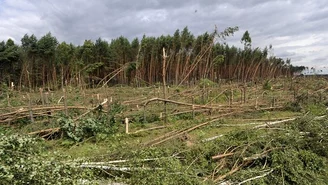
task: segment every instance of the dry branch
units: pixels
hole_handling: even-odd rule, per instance
[[[241,185],[247,182],[257,179],[262,178],[268,175],[273,172],[273,169],[271,169],[271,170],[267,172],[262,175],[256,176],[245,180],[237,184],[240,185]]]
[[[45,116],[44,112],[50,112],[66,110],[64,106],[53,106],[51,107],[37,107],[29,109],[26,109],[22,108],[16,111],[11,112],[0,115],[0,123],[3,123],[17,120],[23,118],[29,117],[30,115],[30,113],[31,109],[33,113],[33,117],[40,116]],[[87,109],[86,107],[80,106],[67,106],[67,109]],[[37,112],[40,111],[42,112]],[[48,114],[47,116],[49,116]]]
[[[125,104],[129,105],[134,102],[142,101],[146,99],[146,97],[142,98],[136,99],[124,101],[123,100],[122,104]]]
[[[228,89],[226,89],[223,91],[215,97],[213,98],[211,98],[213,99],[209,101],[206,105],[210,104],[211,103],[216,99],[225,93]]]
[[[44,138],[54,133],[59,131],[60,129],[60,127],[56,127],[58,128],[53,128],[42,130],[37,131],[28,133],[29,135],[33,135],[37,134],[39,135],[43,133],[47,133],[46,134],[42,136],[40,136]],[[100,106],[105,104],[106,102],[107,104],[108,99],[104,99],[104,101],[96,107],[95,107],[92,109],[86,112],[74,119],[74,121],[75,121],[81,118],[93,110],[97,109]]]
[[[144,102],[143,105],[144,107],[148,105],[148,104],[152,102],[157,101],[167,102],[179,105],[183,105],[192,107],[197,108],[209,109],[214,110],[214,109],[219,110],[229,110],[229,111],[233,110],[237,110],[244,109],[242,110],[249,109],[254,110],[254,106],[235,105],[234,106],[234,107],[227,106],[221,105],[216,106],[216,107],[204,105],[194,104],[182,102],[167,99],[159,98],[153,98]],[[257,109],[260,110],[270,110],[279,109],[283,107],[272,107]]]
[[[231,112],[233,113],[229,113],[222,115],[218,116],[217,118],[200,124],[192,127],[191,128],[183,129],[177,132],[177,133],[170,136],[152,144],[150,145],[153,146],[154,146],[162,143],[166,141],[174,138],[181,135],[189,132],[196,129],[204,126],[208,124],[219,120],[223,116],[235,114],[237,112]]]
[[[176,131],[171,134],[166,134],[147,143],[146,145],[154,146],[162,143],[169,140],[181,135],[187,133],[191,131],[209,124],[213,122],[217,121],[223,117],[226,116],[235,115],[233,114],[241,113],[250,112],[246,110],[244,111],[237,111],[231,112],[214,117],[212,120],[205,122],[189,128],[182,129],[178,131]],[[267,110],[278,109],[282,107],[271,107],[269,108],[264,108],[256,110],[255,111],[263,110]],[[154,99],[153,101],[155,101]]]
[[[176,101],[167,99],[157,98],[154,98],[150,99],[144,103],[144,106],[147,106],[150,102],[157,101],[167,102],[179,105],[192,106],[190,107],[194,106],[195,108],[199,108],[214,109],[219,109],[219,107],[212,107],[204,105],[193,104],[181,102]]]
[[[267,153],[268,153],[274,150],[281,149],[284,147],[275,147],[277,148],[273,148],[266,150],[259,154],[255,154],[249,157],[245,157],[244,156],[243,161],[251,161],[261,158],[265,157]]]
[[[54,133],[59,131],[60,129],[60,127],[56,127],[58,128],[53,128],[37,131],[28,133],[28,135],[38,135],[48,133]],[[45,137],[47,136],[42,136]]]
[[[78,167],[85,168],[94,168],[107,170],[124,171],[132,171],[149,170],[149,171],[156,170],[162,170],[162,168],[154,168],[138,167],[124,167],[112,166],[106,165],[108,166],[98,165],[89,165],[85,164],[83,165],[83,164]]]
[[[146,131],[155,130],[159,129],[166,128],[166,126],[156,126],[158,127],[153,127],[151,128],[138,130],[130,134],[134,134]]]
[[[81,164],[84,165],[108,165],[121,163],[136,162],[142,162],[155,161],[164,159],[169,158],[175,158],[179,159],[179,157],[173,156],[168,156],[168,157],[152,158],[139,159],[136,161],[129,159],[116,160],[103,162],[85,162]],[[69,164],[75,164],[74,162],[70,162]]]
[[[98,106],[102,106],[108,102],[108,101],[107,97],[105,100],[104,98],[104,101],[97,106],[93,108],[90,110],[89,110],[81,115],[75,118],[74,117],[74,121],[76,121],[89,113],[97,109],[98,108],[100,107]]]
[[[221,135],[215,136],[205,139],[202,140],[202,142],[206,142],[211,141],[223,136],[222,133]]]
[[[273,148],[266,150],[259,154],[255,154],[249,157],[244,157],[241,164],[237,166],[236,163],[237,165],[238,159],[235,164],[229,172],[216,178],[214,181],[215,182],[222,180],[228,176],[231,175],[239,170],[243,167],[247,165],[253,161],[266,156],[267,154],[268,153],[274,150],[281,149],[284,147],[275,147],[277,148]],[[218,155],[212,157],[212,159],[219,159],[236,154],[233,152],[229,152],[231,153],[226,153]],[[263,176],[259,176],[245,180],[238,184],[242,184],[249,181],[259,178],[263,177],[266,175]],[[243,150],[242,154],[245,152],[247,147]],[[272,171],[267,174],[265,174],[267,175],[272,172]]]
[[[111,80],[117,75],[121,72],[125,70],[126,66],[127,68],[129,63],[126,64],[122,66],[122,67],[117,69],[114,75],[107,80],[102,86],[103,88],[106,84],[107,86],[107,83]],[[108,76],[104,77],[107,78],[107,77]],[[98,85],[100,83],[99,81]]]
[[[191,110],[180,112],[176,112],[169,115],[173,116],[183,114],[190,113],[201,112],[205,112],[211,110],[209,109],[203,109],[199,110]]]
[[[47,110],[63,110],[64,108],[64,106],[49,106],[47,107],[32,107],[32,111]],[[11,115],[19,114],[28,112],[29,110],[22,108],[19,109],[19,110],[3,114],[0,115],[0,118],[5,117]],[[83,106],[67,106],[68,109],[89,109]]]
[[[114,73],[115,73],[121,69],[119,68],[117,69],[116,69],[110,73],[106,75],[103,79],[101,79],[97,85],[97,88],[99,86],[101,82],[102,82],[108,77]]]
[[[161,141],[159,140],[164,139],[172,135],[179,133],[181,130],[173,130],[173,131],[166,133],[163,135],[148,142],[143,145],[150,145],[155,142],[157,141]]]
[[[290,122],[288,121],[293,121],[297,118],[292,118],[288,119],[282,120],[272,122],[268,122],[264,124],[256,126],[253,128],[258,128],[265,127],[281,123]]]
[[[227,173],[223,175],[220,176],[213,181],[216,182],[217,182],[222,180],[228,176],[231,175],[241,169],[245,164],[246,163],[242,163],[241,165],[234,167]]]
[[[224,158],[225,157],[234,155],[235,154],[231,152],[231,153],[220,154],[218,155],[212,156],[212,158],[213,160],[218,159]]]

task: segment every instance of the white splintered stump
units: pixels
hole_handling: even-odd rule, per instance
[[[49,100],[48,97],[49,93],[47,92],[44,93],[45,97],[45,103],[48,104],[49,104]]]
[[[192,116],[194,120],[195,115],[195,111],[193,110],[195,110],[195,106],[193,104],[192,107]]]
[[[159,117],[161,120],[163,117],[163,115],[161,111]]]
[[[258,107],[258,97],[256,97],[255,102],[255,109],[259,108]]]
[[[110,103],[114,102],[113,101],[112,97],[110,97]]]
[[[63,95],[64,99],[63,98],[64,102],[64,105],[65,115],[68,116],[67,102],[67,97],[66,90],[67,89],[63,88],[63,92],[64,96]]]
[[[100,95],[98,94],[96,94],[97,99],[97,103],[100,104]]]
[[[129,119],[127,118],[125,118],[125,131],[128,135],[129,131]]]
[[[39,88],[41,100],[42,102],[43,107],[45,103],[43,93],[43,89],[41,88]]]
[[[11,82],[11,90],[15,89],[14,88],[14,82]]]

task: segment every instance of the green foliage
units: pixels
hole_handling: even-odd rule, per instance
[[[243,37],[241,39],[241,43],[244,43],[244,47],[247,48],[251,47],[252,40],[248,31],[246,31],[243,35]]]
[[[21,68],[19,61],[20,53],[20,48],[16,45],[15,45],[13,40],[9,39],[8,39],[6,43],[4,41],[0,42],[0,69],[1,73],[0,74],[0,83],[8,82],[9,81],[13,81],[16,83],[19,81],[15,78],[18,78],[19,74],[19,72],[18,72]]]
[[[65,164],[54,158],[48,158],[40,152],[43,150],[42,145],[39,140],[29,137],[25,136],[13,135],[7,136],[1,135],[0,138],[0,178],[1,184],[7,185],[16,184],[78,184],[79,180],[91,178],[90,177],[87,172],[82,171],[72,165]]]
[[[103,66],[103,63],[100,62],[98,63],[89,64],[86,68],[85,66],[85,71],[88,73],[90,73],[102,66]]]
[[[5,83],[1,83],[0,86],[1,91],[0,92],[0,100],[5,99],[9,90],[7,85]]]
[[[215,32],[215,34],[217,34],[219,38],[226,39],[226,37],[228,37],[232,35],[239,30],[239,27],[237,26],[233,27],[229,27],[227,28],[223,31],[219,33],[218,34],[216,29]]]
[[[272,86],[269,80],[266,80],[264,84],[263,85],[263,90],[272,90]]]
[[[86,138],[92,137],[102,133],[108,133],[112,132],[105,126],[109,126],[108,125],[101,121],[105,121],[107,119],[101,119],[103,120],[92,118],[88,118],[77,123],[77,126],[72,119],[59,118],[58,121],[61,126],[61,129],[66,137],[71,139],[77,142],[81,141]]]
[[[81,45],[75,45],[64,42],[58,43],[58,39],[49,32],[39,39],[34,36],[25,34],[21,40],[21,46],[16,45],[12,39],[0,42],[0,82],[13,81],[20,90],[32,88],[47,87],[57,89],[66,82],[73,86],[84,86],[91,83],[91,80],[97,81],[110,79],[111,84],[125,84],[137,82],[137,86],[153,84],[162,80],[162,74],[157,70],[162,68],[162,49],[166,48],[168,59],[167,72],[167,83],[178,85],[183,78],[185,83],[199,80],[205,77],[213,81],[219,79],[235,79],[245,81],[252,81],[256,76],[267,79],[283,75],[291,75],[295,68],[291,65],[289,59],[285,60],[275,57],[268,58],[268,47],[261,51],[260,47],[252,50],[250,34],[247,30],[241,39],[244,44],[245,48],[229,47],[226,42],[226,38],[233,35],[240,28],[236,27],[229,27],[220,32],[216,29],[210,33],[206,33],[196,36],[186,27],[181,30],[177,30],[171,35],[163,35],[156,37],[144,35],[140,42],[138,37],[131,41],[123,36],[113,39],[110,43],[100,38],[95,41],[87,40]],[[183,67],[191,65],[190,72]],[[188,78],[178,75],[183,74]]]
[[[184,113],[182,114],[175,115],[177,116],[175,117],[179,120],[191,120],[193,117],[193,113]],[[200,113],[195,113],[195,115],[198,115]]]
[[[212,87],[216,85],[216,83],[206,78],[201,78],[203,79],[200,79],[199,85],[201,88],[208,87]]]
[[[327,180],[326,176],[328,172],[325,172],[326,168],[326,163],[324,159],[314,153],[310,151],[302,150],[289,149],[284,151],[279,151],[272,154],[270,163],[272,163],[272,167],[277,171],[266,181],[267,185],[269,183],[278,184],[283,181],[287,184],[324,184],[325,180]]]
[[[41,38],[37,43],[38,49],[38,53],[45,59],[49,59],[55,55],[56,48],[58,44],[57,38],[55,37],[49,32],[50,33],[48,33],[42,37]]]
[[[218,55],[218,56],[214,58],[214,64],[217,66],[223,63],[225,58],[225,56],[223,55]]]
[[[296,101],[297,102],[289,102],[285,104],[284,109],[287,110],[295,112],[301,112],[302,108],[301,104],[300,103]]]
[[[138,170],[134,171],[131,177],[125,181],[129,184],[159,184],[157,185],[164,184],[204,184],[199,181],[198,177],[193,175],[190,170],[188,170],[186,165],[180,161],[177,157],[161,157],[163,156],[167,156],[171,155],[171,151],[167,149],[157,148],[151,148],[151,149],[139,151],[132,151],[133,157],[133,161],[130,165],[133,167],[146,168],[144,169],[150,168],[150,170]],[[147,163],[140,161],[140,159],[145,159],[147,158],[152,158],[154,159],[159,158],[159,160],[155,160]]]
[[[257,157],[257,159],[253,161],[251,165],[248,165],[231,177],[231,180],[238,181],[252,177],[256,171],[263,171],[264,168],[274,171],[261,179],[262,180],[251,182],[257,184],[279,184],[283,181],[286,184],[324,184],[327,180],[327,156],[326,147],[328,146],[327,139],[327,131],[324,129],[327,125],[326,120],[315,120],[310,117],[305,117],[287,125],[281,129],[286,131],[274,132],[270,132],[260,133],[263,131],[239,131],[228,136],[218,143],[222,146],[241,146],[242,156],[256,156],[266,150],[276,148],[262,157]],[[231,166],[238,158],[234,159],[232,157]]]
[[[318,116],[320,116],[326,113],[326,106],[320,103],[316,104],[311,103],[309,104],[304,105],[304,109],[307,111],[308,111],[312,114]]]
[[[108,114],[103,114],[101,106],[97,109],[93,116],[85,119],[74,121],[73,119],[69,118],[62,117],[57,120],[64,134],[64,136],[77,142],[81,141],[87,138],[99,135],[107,135],[116,133],[118,130],[118,125],[121,123],[120,118],[117,117],[117,114],[124,110],[123,106],[117,103],[113,103],[110,107]]]
[[[327,136],[327,120],[312,119],[314,117],[305,117],[285,125],[281,125],[275,130],[248,130],[234,131],[216,140],[199,144],[192,147],[187,147],[181,143],[172,142],[168,145],[158,148],[151,148],[146,150],[130,151],[128,157],[135,159],[133,163],[128,164],[134,167],[142,167],[146,170],[136,170],[128,177],[126,181],[131,184],[148,184],[150,181],[153,184],[212,184],[214,179],[220,176],[228,174],[231,170],[240,165],[240,169],[226,176],[223,180],[237,183],[258,176],[265,174],[263,177],[254,179],[248,182],[250,184],[283,184],[325,184],[328,179],[328,172],[327,161],[328,157],[327,150],[328,143]],[[221,157],[223,159],[213,160],[211,156],[232,152],[231,156]],[[146,158],[161,158],[150,162],[142,162],[138,160]],[[153,173],[149,172],[148,168],[152,169]]]

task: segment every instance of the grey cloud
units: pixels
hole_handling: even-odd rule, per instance
[[[316,14],[311,14],[306,17],[305,16],[305,21],[310,21],[310,22],[314,21],[314,22],[316,21],[327,20],[328,16],[328,9],[326,9],[318,11]]]
[[[278,57],[286,58],[290,58],[296,55],[296,53],[294,52],[283,51],[276,54],[280,56]]]
[[[327,59],[328,56],[325,57],[321,57],[313,59],[315,62],[324,62],[328,60],[328,57]]]

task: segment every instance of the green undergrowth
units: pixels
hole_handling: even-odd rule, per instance
[[[265,174],[263,177],[249,181],[249,184],[285,184],[325,184],[328,179],[327,158],[328,160],[327,149],[328,144],[327,135],[327,119],[317,120],[313,116],[308,116],[289,123],[283,124],[278,127],[262,129],[248,129],[240,131],[234,131],[213,141],[196,143],[192,146],[188,146],[183,142],[176,141],[171,141],[169,145],[165,144],[161,147],[150,148],[133,151],[122,155],[122,157],[132,159],[159,158],[165,158],[147,163],[135,161],[128,164],[133,167],[140,166],[146,169],[151,167],[156,173],[148,173],[147,170],[135,171],[126,181],[133,184],[163,184],[174,184],[178,182],[185,184],[213,184],[222,181],[226,181],[237,183],[258,176]],[[231,153],[231,155],[214,160],[213,161],[212,156]]]
[[[193,133],[175,138],[158,146],[152,147],[143,146],[141,142],[136,146],[131,145],[132,142],[138,140],[139,136],[127,135],[117,135],[100,142],[92,140],[67,150],[72,155],[86,156],[88,161],[103,161],[128,160],[122,163],[115,164],[115,167],[129,168],[129,171],[111,170],[98,174],[103,178],[113,178],[121,182],[125,182],[128,184],[216,184],[222,182],[237,184],[245,180],[249,184],[325,184],[328,180],[328,171],[327,164],[328,155],[327,151],[328,143],[327,118],[316,118],[313,114],[309,114],[294,121],[260,129],[247,128],[238,130],[228,131],[222,137],[206,142],[199,139],[193,140]],[[202,131],[205,135],[212,127],[208,127]],[[216,159],[211,158],[218,155],[224,156]],[[84,155],[78,155],[78,153],[85,151]],[[188,144],[188,141],[192,141],[192,145]],[[88,151],[94,155],[87,155]],[[200,133],[200,131],[195,131],[195,133]]]
[[[62,156],[48,155],[47,153],[43,152],[45,148],[43,141],[34,138],[14,134],[9,136],[1,135],[0,136],[0,180],[2,185],[21,184],[78,184],[83,180],[89,180],[93,179],[92,171],[88,170],[83,170],[75,166],[66,163],[62,161],[64,157]]]
[[[249,85],[247,90],[249,99],[245,100],[251,103],[256,95],[268,106],[273,97],[288,99],[280,110],[258,110],[228,116],[194,130],[187,132],[155,146],[145,144],[172,131],[182,131],[215,118],[219,113],[213,112],[179,113],[190,110],[191,108],[168,104],[169,115],[167,124],[159,114],[164,112],[163,102],[151,102],[144,113],[141,102],[150,98],[163,96],[158,86],[141,88],[137,90],[130,87],[101,88],[87,91],[76,89],[67,89],[68,105],[75,105],[76,101],[94,108],[105,98],[113,97],[115,102],[105,106],[99,106],[81,117],[78,117],[89,110],[70,110],[67,116],[62,112],[36,117],[33,124],[28,117],[0,126],[0,180],[2,184],[75,184],[88,183],[95,184],[97,180],[120,182],[128,184],[236,184],[326,184],[328,175],[328,147],[327,118],[321,116],[326,114],[327,101],[324,96],[326,92],[308,84],[309,91],[302,89],[303,85],[296,80],[292,82],[277,82],[273,79],[266,88],[259,82],[256,87]],[[234,103],[241,101],[241,91],[228,85],[208,84],[204,82],[204,86],[191,90],[173,86],[170,91],[180,94],[171,100],[204,104],[210,102],[226,105],[233,88]],[[46,141],[27,136],[26,133],[57,127],[61,130],[44,137]],[[12,105],[26,105],[27,99],[15,92],[10,95]],[[103,164],[108,169],[100,169],[96,166],[80,169],[79,163],[108,162]],[[289,118],[298,118],[293,121],[255,128],[255,126],[278,120]],[[49,94],[50,105],[56,104],[63,92],[53,95]],[[124,117],[130,117],[129,134],[125,133]],[[7,99],[4,93],[0,98],[1,104],[7,104]],[[165,128],[143,131],[157,126],[165,126]],[[138,99],[140,108],[135,103],[124,103]],[[33,100],[37,99],[39,95],[34,93]],[[321,86],[325,87],[325,82],[320,80]],[[265,89],[263,95],[256,92]],[[295,98],[290,94],[295,89]],[[226,89],[228,90],[218,97],[216,97]],[[2,112],[10,112],[5,109],[1,109]],[[46,135],[49,133],[42,133],[38,136]],[[99,92],[100,100],[96,99]]]
[[[106,171],[121,181],[131,184],[216,184],[220,182],[238,183],[244,181],[249,184],[325,184],[328,179],[328,173],[327,162],[328,156],[327,149],[328,145],[327,118],[318,119],[311,115],[307,115],[292,122],[287,123],[268,128],[260,129],[248,129],[232,131],[219,138],[207,142],[197,141],[190,146],[185,142],[193,139],[187,136],[175,138],[161,145],[154,147],[125,147],[125,141],[117,142],[118,145],[107,147],[107,152],[102,150],[101,155],[90,156],[88,160],[93,161],[114,161],[120,159],[128,160],[122,163],[115,164],[115,167],[119,167],[129,168],[129,171],[112,170]],[[133,136],[121,136],[120,139],[125,140],[133,139]],[[111,177],[102,172],[102,178]],[[91,144],[84,144],[84,147],[91,147]],[[93,150],[97,150],[98,143],[95,145]],[[213,157],[213,156],[222,155],[214,160]],[[110,141],[106,140],[107,145],[110,145]],[[104,142],[99,145],[105,145]]]

